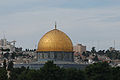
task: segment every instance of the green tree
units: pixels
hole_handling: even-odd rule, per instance
[[[4,59],[3,66],[3,67],[5,70],[7,66],[6,62],[6,59]]]
[[[102,63],[98,62],[100,63],[95,63],[91,65],[90,65],[87,67],[86,67],[85,71],[89,80],[112,80],[112,75],[111,66],[108,66],[110,65],[106,62]]]
[[[13,68],[10,73],[10,77],[9,80],[18,80],[18,75],[19,77],[22,73],[22,72],[26,71],[26,68],[22,66],[21,68]],[[26,74],[25,73],[25,75],[26,75]]]
[[[96,56],[92,59],[95,61],[99,61],[99,60],[97,55],[94,55]]]
[[[92,47],[92,48],[91,52],[94,53],[96,53],[96,51],[95,47]]]
[[[14,59],[15,59],[16,53],[14,51],[11,55],[11,58]]]
[[[42,78],[40,79],[47,80],[62,80],[63,78],[63,69],[60,68],[60,67],[53,63],[53,61],[48,61],[40,70],[42,74]]]
[[[86,80],[86,76],[84,72],[83,71],[72,68],[68,68],[70,69],[65,69],[65,76],[64,80]]]
[[[8,70],[11,71],[12,70],[14,65],[13,62],[14,61],[9,61],[8,64]]]
[[[3,55],[5,59],[6,57],[8,60],[9,54],[8,52]]]
[[[40,70],[25,70],[27,71],[23,71],[18,77],[18,80],[43,80],[45,79],[41,79],[41,74],[43,73],[40,73]]]
[[[120,80],[120,67],[113,67],[112,70],[113,80]]]
[[[2,68],[0,68],[0,80],[8,80],[8,78],[6,69]]]

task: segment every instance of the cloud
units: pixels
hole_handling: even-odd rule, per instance
[[[68,7],[70,8],[60,7],[52,7],[52,4],[48,6],[34,6],[26,7],[24,10],[16,11],[17,8],[10,13],[0,15],[0,30],[1,32],[5,31],[8,39],[11,40],[17,40],[17,46],[21,46],[25,48],[34,48],[35,44],[36,46],[38,42],[41,37],[48,31],[54,28],[54,22],[57,21],[58,29],[59,29],[65,32],[72,40],[74,44],[78,43],[82,43],[88,46],[93,46],[93,43],[89,42],[91,41],[95,41],[100,40],[103,45],[101,45],[105,48],[110,46],[108,45],[112,45],[107,43],[108,44],[103,44],[102,42],[106,42],[103,40],[110,41],[116,40],[120,40],[120,39],[118,36],[120,28],[119,29],[120,23],[119,25],[120,21],[120,10],[119,12],[120,7],[116,6],[115,7],[97,8],[88,8],[84,9],[78,8],[74,8]],[[30,3],[34,2],[34,4],[36,4],[33,0],[27,1],[29,0],[24,1],[22,0],[18,2],[14,0],[12,0],[11,4],[4,2],[3,6],[8,5],[12,6],[13,4],[13,7],[18,4],[19,4],[20,7],[21,5],[29,2]],[[47,2],[47,4],[50,3],[54,2],[54,5],[58,5],[57,4],[61,5],[65,5],[68,0],[65,1],[60,3],[55,3],[58,1],[56,0],[55,2],[53,1],[51,2],[47,0],[40,0],[41,2],[41,4]],[[36,0],[36,2],[38,1],[39,3],[39,0]],[[24,5],[23,9],[25,7]],[[93,1],[95,0],[91,0]]]
[[[38,9],[40,8],[38,7],[42,7],[40,9],[48,8],[70,8],[77,9],[75,8],[79,9],[83,9],[94,8],[101,8],[110,7],[119,6],[120,1],[118,0],[0,0],[0,14],[2,15],[12,13],[24,11],[27,11],[32,9],[35,10],[33,9]]]

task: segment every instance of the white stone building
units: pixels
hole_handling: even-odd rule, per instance
[[[82,44],[78,44],[73,47],[73,51],[76,53],[78,53],[83,54],[81,53],[86,52],[86,46],[83,46]]]
[[[12,41],[10,42],[6,40],[8,39],[3,38],[5,39],[1,39],[0,42],[0,53],[4,52],[2,53],[6,52],[7,49],[11,51],[9,52],[14,52],[15,50],[15,42],[17,41]]]

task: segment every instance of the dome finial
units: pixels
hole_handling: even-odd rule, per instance
[[[57,28],[56,21],[55,22],[55,30]]]

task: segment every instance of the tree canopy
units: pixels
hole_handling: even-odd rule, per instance
[[[19,68],[15,68],[11,69],[10,76],[9,80],[120,80],[120,67],[112,67],[106,62],[101,62],[92,64],[88,66],[84,69],[81,70],[73,68],[69,68],[65,69],[66,68],[61,68],[55,64],[54,65],[53,61],[48,61],[43,67],[37,70],[27,68],[23,67]],[[8,80],[7,74],[7,70],[4,68],[0,68],[0,80]]]

